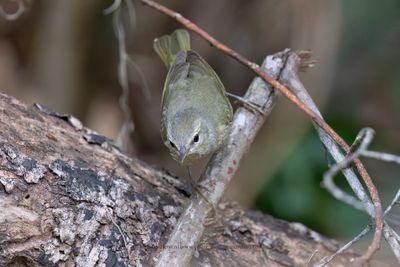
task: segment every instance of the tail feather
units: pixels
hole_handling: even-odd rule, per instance
[[[165,35],[159,38],[154,40],[153,47],[164,63],[168,69],[175,59],[178,52],[184,50],[182,51],[186,51],[190,50],[190,39],[188,31],[183,29],[179,29],[175,31],[170,35]]]

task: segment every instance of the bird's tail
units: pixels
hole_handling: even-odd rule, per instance
[[[154,40],[153,47],[164,63],[168,69],[175,59],[178,52],[184,50],[182,51],[186,51],[190,50],[190,39],[188,31],[183,29],[179,29],[174,31],[171,35],[165,35],[161,37]]]

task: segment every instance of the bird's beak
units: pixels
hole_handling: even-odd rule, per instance
[[[187,155],[187,150],[184,148],[182,148],[179,152],[179,158],[181,163],[183,164],[184,161]]]

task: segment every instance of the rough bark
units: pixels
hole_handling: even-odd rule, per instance
[[[154,266],[160,253],[189,196],[188,188],[179,179],[159,168],[149,166],[137,159],[127,156],[115,147],[112,141],[87,129],[74,117],[50,111],[38,105],[27,107],[9,96],[0,94],[0,266]],[[334,252],[339,246],[338,242],[326,238],[298,223],[288,223],[254,211],[244,211],[232,204],[222,204],[218,214],[224,218],[224,226],[220,225],[211,218],[203,238],[191,263],[196,266],[305,266],[313,252],[318,250],[311,263]],[[346,253],[334,259],[331,266],[349,266],[356,254]],[[182,247],[169,249],[186,249]]]

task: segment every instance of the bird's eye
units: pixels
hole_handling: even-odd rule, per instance
[[[170,145],[174,148],[176,148],[175,144],[171,141],[170,140]]]
[[[196,134],[193,139],[193,142],[197,143],[199,140],[199,136],[200,135]]]

